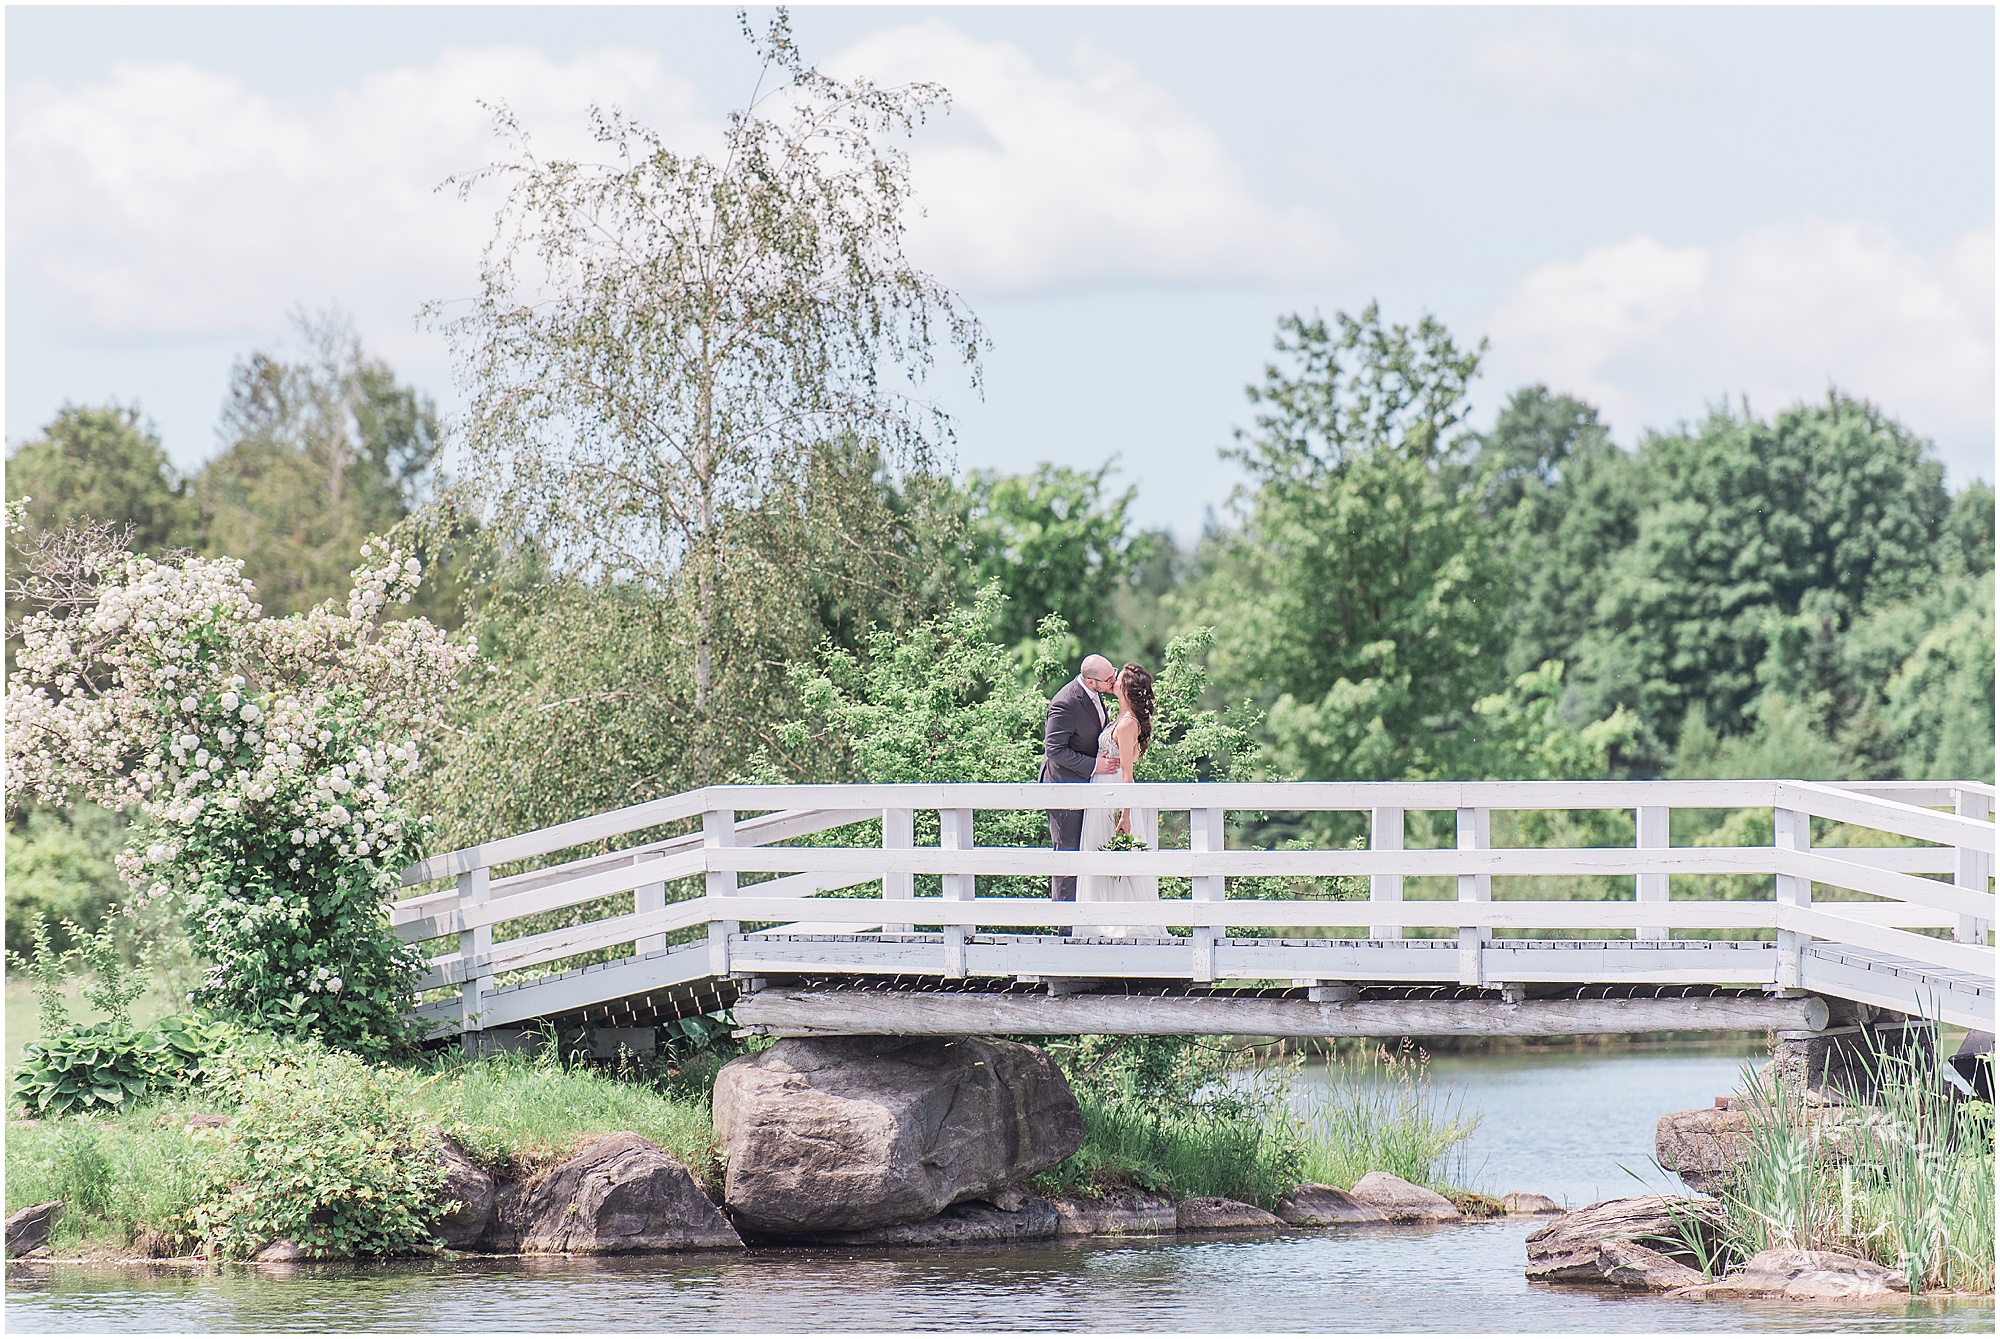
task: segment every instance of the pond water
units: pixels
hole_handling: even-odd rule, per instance
[[[1991,1301],[1914,1301],[1836,1308],[1779,1303],[1696,1303],[1527,1284],[1522,1275],[1529,1220],[1506,1220],[1438,1227],[1303,1230],[1261,1240],[1198,1239],[933,1250],[787,1250],[711,1256],[427,1262],[371,1267],[112,1268],[54,1265],[10,1266],[5,1301],[5,1327],[13,1332],[474,1331],[777,1331],[1060,1330],[1202,1332],[1691,1332],[1696,1331],[1993,1332]],[[1539,1190],[1573,1206],[1662,1185],[1650,1162],[1654,1120],[1731,1090],[1750,1048],[1743,1046],[1442,1057],[1433,1062],[1433,1083],[1485,1117],[1465,1152],[1464,1177],[1486,1191]],[[1303,1083],[1324,1081],[1310,1066]]]

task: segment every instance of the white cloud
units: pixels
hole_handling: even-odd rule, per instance
[[[185,336],[272,328],[293,304],[339,301],[370,327],[407,329],[419,303],[471,292],[477,255],[491,228],[492,204],[462,204],[438,183],[501,156],[480,100],[508,102],[535,137],[539,152],[585,153],[583,110],[592,102],[623,107],[671,134],[712,135],[688,83],[649,54],[605,49],[558,62],[524,46],[448,51],[430,65],[389,68],[329,95],[285,100],[254,91],[238,80],[181,63],[120,62],[103,81],[68,90],[33,81],[10,92],[8,108],[9,278],[51,322],[74,332],[125,337]]]
[[[1593,42],[1566,25],[1545,21],[1503,27],[1486,35],[1464,58],[1460,75],[1471,88],[1513,106],[1536,112],[1624,110],[1656,95],[1685,88],[1688,77],[1677,61],[1656,46],[1605,39]]]
[[[913,183],[926,217],[912,221],[910,253],[946,281],[974,292],[1017,292],[1119,284],[1283,281],[1323,277],[1338,267],[1348,250],[1330,224],[1306,209],[1277,207],[1260,200],[1214,131],[1128,63],[1080,46],[1069,74],[1047,74],[1009,42],[975,40],[936,20],[877,33],[839,54],[827,67],[840,74],[864,73],[884,84],[927,79],[944,85],[952,93],[952,111],[919,134],[911,149]]]
[[[1510,374],[1588,398],[1627,438],[1642,426],[1666,426],[1727,395],[1745,394],[1760,414],[1822,396],[1830,384],[1876,402],[1924,436],[1990,442],[1994,424],[1994,239],[1990,223],[1927,255],[1913,250],[1882,226],[1804,220],[1757,229],[1717,247],[1668,247],[1644,235],[1534,270],[1513,289],[1489,322],[1496,363]]]

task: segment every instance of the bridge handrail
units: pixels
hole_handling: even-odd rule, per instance
[[[1642,938],[1665,938],[1671,929],[1774,929],[1780,958],[1815,937],[1893,953],[1920,964],[1992,978],[1992,954],[1983,944],[1997,907],[1986,887],[1994,846],[1991,788],[1972,783],[1822,783],[1768,780],[1650,782],[1359,782],[1060,785],[993,783],[962,785],[715,786],[431,858],[404,872],[408,886],[457,875],[457,888],[417,893],[391,908],[397,934],[409,942],[458,934],[459,950],[432,958],[421,988],[460,984],[468,1018],[494,976],[624,944],[665,946],[665,935],[707,923],[717,973],[726,973],[731,939],[742,922],[781,922],[764,934],[945,928],[959,945],[981,926],[1036,927],[1055,918],[1050,901],[973,896],[979,875],[1126,874],[1190,878],[1193,900],[1089,905],[1093,923],[1138,926],[1158,917],[1195,928],[1197,957],[1231,926],[1316,927],[1370,921],[1369,938],[1400,938],[1409,924],[1457,930],[1461,949],[1474,949],[1497,928],[1635,932]],[[1107,808],[1133,805],[1188,812],[1213,834],[1225,812],[1369,811],[1387,839],[1375,850],[1229,851],[1205,836],[1186,850],[1060,853],[1044,848],[975,848],[958,816],[977,809]],[[1491,809],[1637,809],[1639,845],[1613,848],[1491,848],[1485,833]],[[1671,847],[1666,833],[1670,809],[1771,806],[1780,835],[1769,847]],[[1494,875],[1615,875],[1635,878],[1633,901],[1492,900]],[[1368,901],[1230,899],[1226,879],[1259,875],[1363,875],[1372,881]],[[490,868],[701,814],[704,830],[493,880]],[[653,891],[630,912],[491,944],[494,925],[636,889]],[[1675,874],[1775,877],[1774,899],[1671,902],[1666,881]],[[1940,846],[1810,848],[1806,814]],[[1402,814],[1409,809],[1458,811],[1459,846],[1401,850]],[[781,846],[774,843],[888,816],[883,846]],[[909,823],[917,808],[955,817],[941,846],[915,847]],[[1457,899],[1404,901],[1404,877],[1457,878]],[[667,882],[705,875],[704,894],[667,905]],[[1815,883],[1887,901],[1812,903]],[[880,880],[884,896],[827,900],[816,894]],[[945,897],[915,899],[917,875],[942,875]],[[1911,933],[1910,929],[1956,928],[1958,943]],[[1960,813],[1944,815],[1917,802],[1953,805]],[[1916,876],[1952,873],[1951,884]],[[773,877],[738,886],[743,874]]]

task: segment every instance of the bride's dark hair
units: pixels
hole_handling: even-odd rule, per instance
[[[1150,671],[1135,663],[1126,663],[1119,674],[1139,729],[1139,745],[1141,754],[1150,746],[1155,705],[1153,687],[1154,679]]]

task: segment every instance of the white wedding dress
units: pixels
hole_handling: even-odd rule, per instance
[[[1078,903],[1159,901],[1158,876],[1115,876],[1084,874],[1078,877],[1077,898]],[[1084,816],[1079,849],[1086,851],[1100,850],[1115,832],[1115,809],[1086,809]],[[1116,938],[1167,938],[1168,932],[1165,926],[1095,926],[1078,924],[1072,932],[1077,935]],[[1151,850],[1158,850],[1158,810],[1133,807],[1129,812],[1128,831]],[[1119,750],[1113,736],[1116,720],[1105,726],[1099,737],[1099,754],[1117,759]],[[1092,784],[1115,784],[1121,780],[1118,772],[1094,773]]]

